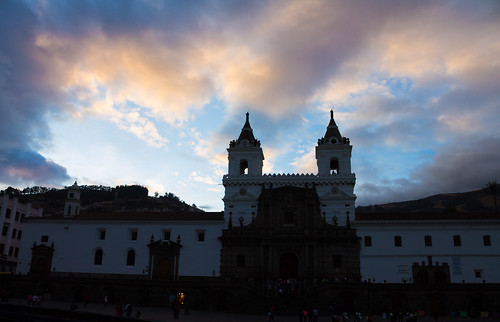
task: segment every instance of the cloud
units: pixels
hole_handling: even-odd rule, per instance
[[[9,185],[26,185],[30,184],[46,186],[53,186],[70,179],[65,168],[58,165],[45,158],[41,155],[35,152],[29,150],[7,149],[0,149],[0,161],[3,167],[0,167],[0,182]]]

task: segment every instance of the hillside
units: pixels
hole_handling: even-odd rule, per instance
[[[90,211],[107,211],[111,212],[120,211],[162,211],[167,212],[190,211],[202,212],[194,205],[190,205],[179,199],[174,193],[167,193],[163,196],[149,197],[147,188],[137,185],[112,187],[104,186],[85,186],[80,186],[82,213]],[[67,187],[63,189],[59,189],[42,187],[32,187],[21,190],[10,187],[4,191],[0,191],[0,196],[7,193],[17,198],[24,203],[30,202],[34,208],[44,208],[43,215],[62,215],[68,190]]]
[[[439,194],[416,200],[391,203],[378,205],[362,206],[356,208],[356,213],[389,213],[418,212],[422,213],[437,212],[495,212],[494,198],[492,192],[487,189],[483,189],[461,193],[453,193]],[[497,204],[498,202],[498,192],[497,194]]]

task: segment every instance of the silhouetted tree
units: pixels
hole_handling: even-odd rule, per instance
[[[495,213],[497,213],[497,202],[496,198],[497,190],[497,182],[495,181],[491,181],[492,182],[488,182],[486,185],[487,190],[493,195],[494,203]]]

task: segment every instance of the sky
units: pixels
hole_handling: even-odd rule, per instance
[[[356,176],[357,206],[417,199],[439,193],[461,192],[484,188],[489,181],[500,181],[500,1],[344,1],[327,0],[221,1],[158,1],[154,0],[86,1],[0,1],[0,6],[0,188],[38,186],[62,188],[77,180],[79,184],[109,186],[139,184],[147,187],[150,194],[172,192],[184,201],[208,211],[223,211],[222,177],[227,171],[227,149],[230,141],[237,139],[249,111],[251,126],[264,151],[264,173],[318,173],[313,151],[318,139],[324,136],[332,107],[341,133],[353,144],[352,169]]]

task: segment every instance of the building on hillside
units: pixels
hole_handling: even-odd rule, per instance
[[[488,213],[389,213],[385,214],[373,213],[357,213],[355,223],[358,235],[361,239],[361,272],[363,280],[378,283],[414,283],[423,284],[456,283],[500,283],[500,273],[498,269],[500,262],[500,216]]]
[[[43,213],[43,209],[32,208],[30,203],[25,203],[19,202],[18,198],[12,198],[10,195],[6,194],[0,197],[0,223],[2,227],[2,232],[0,236],[0,271],[14,273],[16,270],[21,243],[21,240],[24,233],[24,224],[25,218],[32,217],[40,217]]]

